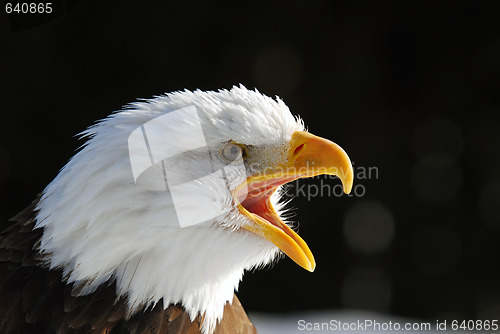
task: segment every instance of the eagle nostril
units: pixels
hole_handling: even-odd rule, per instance
[[[294,151],[293,157],[296,158],[301,154],[305,146],[306,145],[302,144],[298,146]]]

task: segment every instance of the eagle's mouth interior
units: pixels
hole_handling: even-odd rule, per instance
[[[283,230],[284,221],[282,221],[272,205],[270,198],[277,188],[282,185],[300,178],[298,175],[286,175],[282,176],[259,177],[253,180],[249,179],[244,186],[238,189],[236,198],[238,200],[240,211],[247,211],[245,212],[241,212],[247,215],[251,214],[260,217],[268,223],[273,225]]]
[[[281,219],[271,203],[271,196],[279,186],[305,176],[307,174],[277,173],[279,174],[253,176],[248,178],[236,191],[234,195],[239,211],[244,215],[248,217],[251,221],[248,225],[243,225],[242,228],[261,236],[270,241],[294,261],[308,271],[314,271],[315,265],[315,260],[309,248],[303,239],[285,223]]]

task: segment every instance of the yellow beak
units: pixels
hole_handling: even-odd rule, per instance
[[[303,131],[298,131],[293,134],[288,147],[287,160],[266,173],[249,177],[244,183],[237,188],[234,194],[240,212],[250,218],[251,224],[243,226],[244,228],[265,238],[277,246],[294,261],[308,271],[314,271],[316,264],[313,256],[309,248],[303,239],[281,220],[270,202],[270,197],[279,186],[299,178],[310,177],[322,174],[335,175],[341,179],[345,193],[350,193],[353,182],[353,171],[351,162],[348,156],[340,146],[330,141]]]

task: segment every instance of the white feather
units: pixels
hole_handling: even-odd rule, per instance
[[[273,99],[241,86],[215,92],[183,91],[132,104],[124,110],[113,114],[85,131],[82,135],[89,140],[46,188],[38,205],[37,228],[44,227],[40,251],[48,255],[49,268],[61,268],[68,281],[82,287],[77,293],[88,294],[107,281],[116,279],[117,295],[126,298],[130,315],[162,299],[165,307],[172,303],[181,303],[193,320],[198,314],[205,315],[203,334],[211,333],[222,316],[225,303],[231,301],[245,270],[268,264],[277,256],[279,250],[267,240],[237,227],[247,223],[247,218],[239,213],[226,189],[221,189],[221,183],[210,179],[203,185],[206,192],[203,196],[213,197],[213,204],[227,213],[222,216],[191,227],[181,228],[176,225],[174,206],[170,192],[137,185],[132,175],[127,142],[129,135],[140,126],[157,117],[169,112],[194,105],[198,110],[208,143],[224,143],[230,140],[250,145],[286,145],[294,131],[303,130],[302,122],[292,116],[287,106],[279,99]],[[207,164],[196,157],[175,165],[188,176]],[[190,137],[190,133],[179,133],[176,121],[165,125],[164,134],[170,138]],[[186,194],[180,203],[202,216],[209,208],[201,207]],[[278,207],[277,196],[273,196],[273,201]],[[189,125],[190,119],[180,120]],[[144,183],[155,182],[153,177]]]

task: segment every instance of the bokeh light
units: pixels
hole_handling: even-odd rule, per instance
[[[368,254],[380,252],[388,248],[394,236],[395,229],[393,215],[383,204],[375,201],[362,201],[350,208],[345,217],[343,224],[343,229],[346,240],[350,247],[357,251]]]
[[[452,158],[447,155],[434,153],[435,154],[428,154],[415,165],[412,175],[412,182],[414,190],[420,199],[428,203],[439,204],[449,201],[455,198],[462,184],[462,173],[459,165]]]

